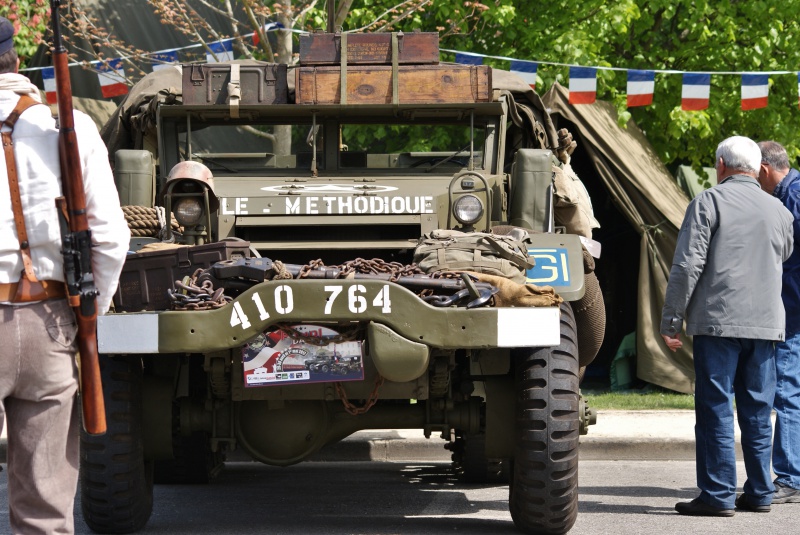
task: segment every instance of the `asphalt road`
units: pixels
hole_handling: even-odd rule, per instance
[[[281,469],[250,463],[229,463],[214,484],[203,486],[156,486],[153,516],[142,534],[301,534],[305,535],[370,534],[516,534],[507,507],[508,486],[479,486],[462,484],[453,478],[446,463],[374,462],[311,462]],[[734,518],[722,519],[681,517],[674,512],[674,502],[692,499],[696,494],[694,461],[582,461],[580,472],[579,518],[571,534],[579,535],[662,534],[710,534],[797,533],[797,515],[800,511],[800,504],[774,506],[771,514],[737,512]],[[6,471],[0,473],[0,533],[8,533]],[[80,517],[80,505],[76,503],[76,534],[91,534]],[[745,470],[739,463],[740,485]]]

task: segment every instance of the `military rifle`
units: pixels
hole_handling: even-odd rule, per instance
[[[93,278],[91,260],[91,232],[89,228],[82,170],[74,124],[72,97],[67,52],[63,45],[59,22],[59,16],[61,0],[51,0],[51,13],[53,25],[53,58],[57,90],[59,133],[59,147],[62,185],[64,196],[56,199],[60,222],[64,268],[69,303],[76,315],[80,371],[80,391],[84,429],[91,435],[103,434],[107,430],[96,334],[97,312],[96,298],[98,294]]]

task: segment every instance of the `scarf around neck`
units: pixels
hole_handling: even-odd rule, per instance
[[[28,95],[36,101],[41,102],[41,96],[39,88],[32,84],[28,78],[20,74],[14,73],[5,73],[0,75],[0,90],[8,90],[20,95]]]

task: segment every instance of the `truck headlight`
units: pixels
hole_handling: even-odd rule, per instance
[[[173,210],[175,217],[180,224],[184,226],[194,226],[199,222],[203,215],[204,210],[201,203],[202,198],[194,197],[186,197],[178,200]]]
[[[472,225],[481,219],[485,210],[482,202],[477,196],[469,194],[461,196],[454,202],[453,211],[454,216],[458,222],[464,225]]]

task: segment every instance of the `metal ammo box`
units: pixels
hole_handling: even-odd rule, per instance
[[[287,66],[282,64],[253,65],[233,63],[223,64],[183,65],[182,89],[184,105],[202,105],[217,104],[221,105],[240,104],[284,104],[288,102]]]
[[[250,257],[249,242],[221,242],[195,246],[186,246],[142,253],[129,254],[124,265],[119,281],[119,286],[113,298],[114,307],[117,312],[134,312],[146,310],[165,310],[170,308],[168,290],[174,290],[174,282],[190,275],[199,267],[207,268],[219,261]]]

